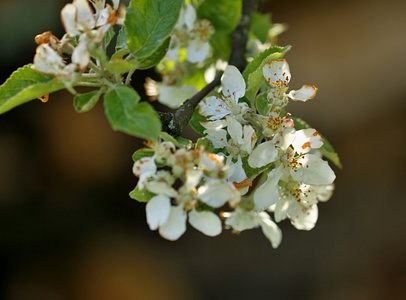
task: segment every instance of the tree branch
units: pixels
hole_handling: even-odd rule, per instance
[[[221,78],[222,74],[219,74],[214,80],[204,87],[204,88],[189,99],[188,99],[178,108],[174,114],[170,113],[160,113],[161,121],[163,125],[163,130],[175,137],[180,136],[182,133],[184,128],[189,122],[195,109],[202,99],[221,83]],[[238,24],[232,35],[232,52],[228,64],[236,66],[241,72],[246,66],[246,62],[245,55],[248,38],[251,13],[257,6],[259,0],[244,0],[243,2],[242,13]]]

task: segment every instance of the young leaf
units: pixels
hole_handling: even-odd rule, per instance
[[[263,68],[266,63],[274,59],[278,59],[284,56],[286,52],[290,50],[290,46],[283,47],[279,47],[275,46],[277,47],[272,47],[266,50],[257,56],[254,60],[250,62],[245,70],[244,69],[243,76],[247,85],[247,89],[245,95],[251,102],[253,102],[258,91],[265,79],[263,75]]]
[[[146,102],[138,103],[140,98],[136,91],[128,87],[121,86],[108,91],[104,97],[104,101],[105,113],[111,125],[114,130],[119,130],[126,133],[140,138],[157,139],[161,130],[161,123],[158,115],[154,109]]]
[[[271,106],[268,101],[267,97],[267,93],[260,93],[256,98],[256,107],[258,112],[263,115],[266,116],[270,110]]]
[[[55,76],[43,74],[36,71],[31,68],[31,64],[29,64],[16,70],[0,87],[0,114],[5,112],[17,106],[42,96],[46,94],[51,93],[64,88],[64,84],[56,79]]]
[[[325,137],[321,135],[323,140],[323,145],[322,147],[318,149],[322,154],[339,168],[342,169],[342,165],[339,157],[332,145]],[[299,130],[308,128],[312,128],[308,123],[301,119],[292,117],[294,121],[294,126],[296,130]]]
[[[117,74],[121,74],[129,72],[131,70],[136,68],[137,66],[134,62],[130,61],[127,61],[120,58],[116,58],[114,59],[113,59],[106,64],[106,68],[111,72]]]
[[[127,44],[134,57],[140,59],[145,58],[153,54],[170,34],[174,27],[178,19],[183,0],[173,0],[169,1],[165,0],[132,0],[127,10],[125,20]]]
[[[261,41],[261,43],[265,43],[267,39],[268,32],[271,26],[271,19],[270,14],[261,14],[257,12],[253,12],[251,15],[250,26],[251,31],[253,35]]]
[[[208,122],[207,117],[203,116],[204,115],[199,114],[199,106],[197,106],[193,113],[189,123],[194,130],[201,135],[204,135],[204,133],[203,133],[205,129],[200,123],[201,122]]]
[[[231,33],[236,27],[238,25],[241,14],[242,8],[242,0],[205,0],[199,7],[197,11],[199,18],[204,19],[208,19],[212,23],[215,28],[216,32],[227,33]]]
[[[155,153],[154,150],[150,149],[139,149],[133,153],[132,158],[134,162],[144,157],[152,157],[154,154]]]
[[[145,189],[143,190],[139,190],[137,186],[134,190],[129,193],[129,196],[133,199],[138,201],[139,202],[148,202],[155,194],[152,193]]]
[[[90,110],[95,106],[98,101],[100,97],[105,91],[105,89],[101,89],[93,91],[84,94],[76,95],[74,99],[74,107],[76,111],[76,112],[81,113],[86,112]]]
[[[179,143],[174,137],[170,135],[166,132],[162,132],[161,131],[160,136],[164,141],[171,142],[177,147],[180,148],[180,144]]]

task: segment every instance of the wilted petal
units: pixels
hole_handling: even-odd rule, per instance
[[[253,150],[248,159],[248,162],[250,166],[254,168],[258,168],[266,165],[277,160],[278,158],[278,152],[274,145],[272,141],[268,141],[259,145]]]
[[[96,23],[93,13],[88,1],[86,0],[74,0],[73,3],[76,7],[77,8],[76,21],[76,28],[82,31],[85,31],[93,29],[95,27]]]
[[[196,229],[200,231],[204,234],[208,236],[216,236],[220,234],[222,230],[221,220],[220,219],[217,215],[212,212],[208,211],[197,212],[197,211],[193,209],[193,210],[189,212],[189,223]]]
[[[61,20],[67,34],[72,37],[79,35],[80,35],[80,31],[76,28],[76,20],[77,8],[75,5],[71,4],[66,4],[61,11]]]
[[[315,155],[311,154],[307,154],[302,157],[298,159],[298,163],[302,164],[302,167],[298,168],[294,170],[290,170],[291,175],[296,181],[305,183],[311,185],[327,185],[332,183],[335,179],[335,174],[326,161]]]
[[[265,64],[263,68],[263,74],[265,78],[270,85],[281,89],[282,85],[286,87],[290,81],[291,77],[289,66],[286,60],[287,59],[275,59]]]
[[[146,205],[146,212],[147,222],[151,230],[155,230],[159,227],[166,222],[169,216],[171,204],[169,198],[163,195],[158,195],[151,198]]]
[[[36,51],[36,55],[34,57],[34,63],[32,68],[40,72],[48,74],[57,75],[61,70],[65,66],[62,59],[57,52],[52,49],[48,44],[42,44],[37,47]]]
[[[72,62],[78,65],[79,69],[83,71],[84,70],[86,69],[90,61],[90,54],[88,49],[87,46],[89,42],[86,38],[81,38],[78,45],[75,48],[72,54]],[[85,37],[83,34],[81,37]]]
[[[222,92],[223,95],[228,98],[231,97],[231,100],[236,104],[240,98],[242,98],[245,94],[246,85],[244,80],[239,70],[235,66],[229,65],[226,68],[221,80]]]
[[[186,230],[186,223],[187,215],[185,211],[183,210],[182,206],[170,206],[170,212],[169,216],[167,220],[164,224],[160,226],[159,231],[160,235],[164,238],[173,241],[178,239]]]
[[[313,99],[316,95],[318,89],[313,85],[304,85],[298,90],[291,90],[288,95],[289,97],[290,98],[295,101],[300,101],[305,102],[308,100]]]

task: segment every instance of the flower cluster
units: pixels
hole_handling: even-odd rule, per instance
[[[230,173],[228,167],[223,163],[224,156],[206,152],[203,147],[198,150],[176,149],[175,145],[169,141],[163,142],[149,142],[149,149],[139,150],[133,168],[133,173],[139,178],[135,192],[148,193],[150,198],[146,206],[147,223],[152,231],[158,229],[161,236],[169,240],[176,240],[185,232],[187,218],[190,225],[208,236],[215,236],[221,233],[222,229],[221,220],[213,211],[217,208],[221,207],[228,203],[231,208],[238,205],[240,201],[240,194],[235,186],[230,181],[228,177]]]
[[[122,23],[124,19],[125,9],[119,5],[119,0],[113,0],[113,7],[105,3],[105,0],[91,0],[94,10],[94,12],[87,0],[74,0],[73,3],[65,5],[61,11],[61,17],[66,33],[61,40],[56,37],[49,31],[36,36],[35,40],[38,45],[32,68],[40,72],[57,76],[62,79],[68,85],[73,82],[77,72],[82,72],[86,70],[91,60],[91,51],[102,42],[108,30],[117,23]],[[70,61],[66,59],[70,56]]]

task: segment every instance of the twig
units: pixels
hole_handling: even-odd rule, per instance
[[[174,114],[168,113],[160,113],[161,121],[163,125],[163,130],[175,137],[180,136],[182,133],[184,128],[189,122],[195,109],[202,99],[221,83],[221,78],[222,74],[220,74],[211,82],[189,99],[184,102],[176,111]],[[232,35],[232,51],[228,63],[237,67],[241,71],[245,68],[246,64],[245,54],[248,37],[251,12],[257,7],[258,0],[245,0],[243,3],[242,13],[238,25]]]

